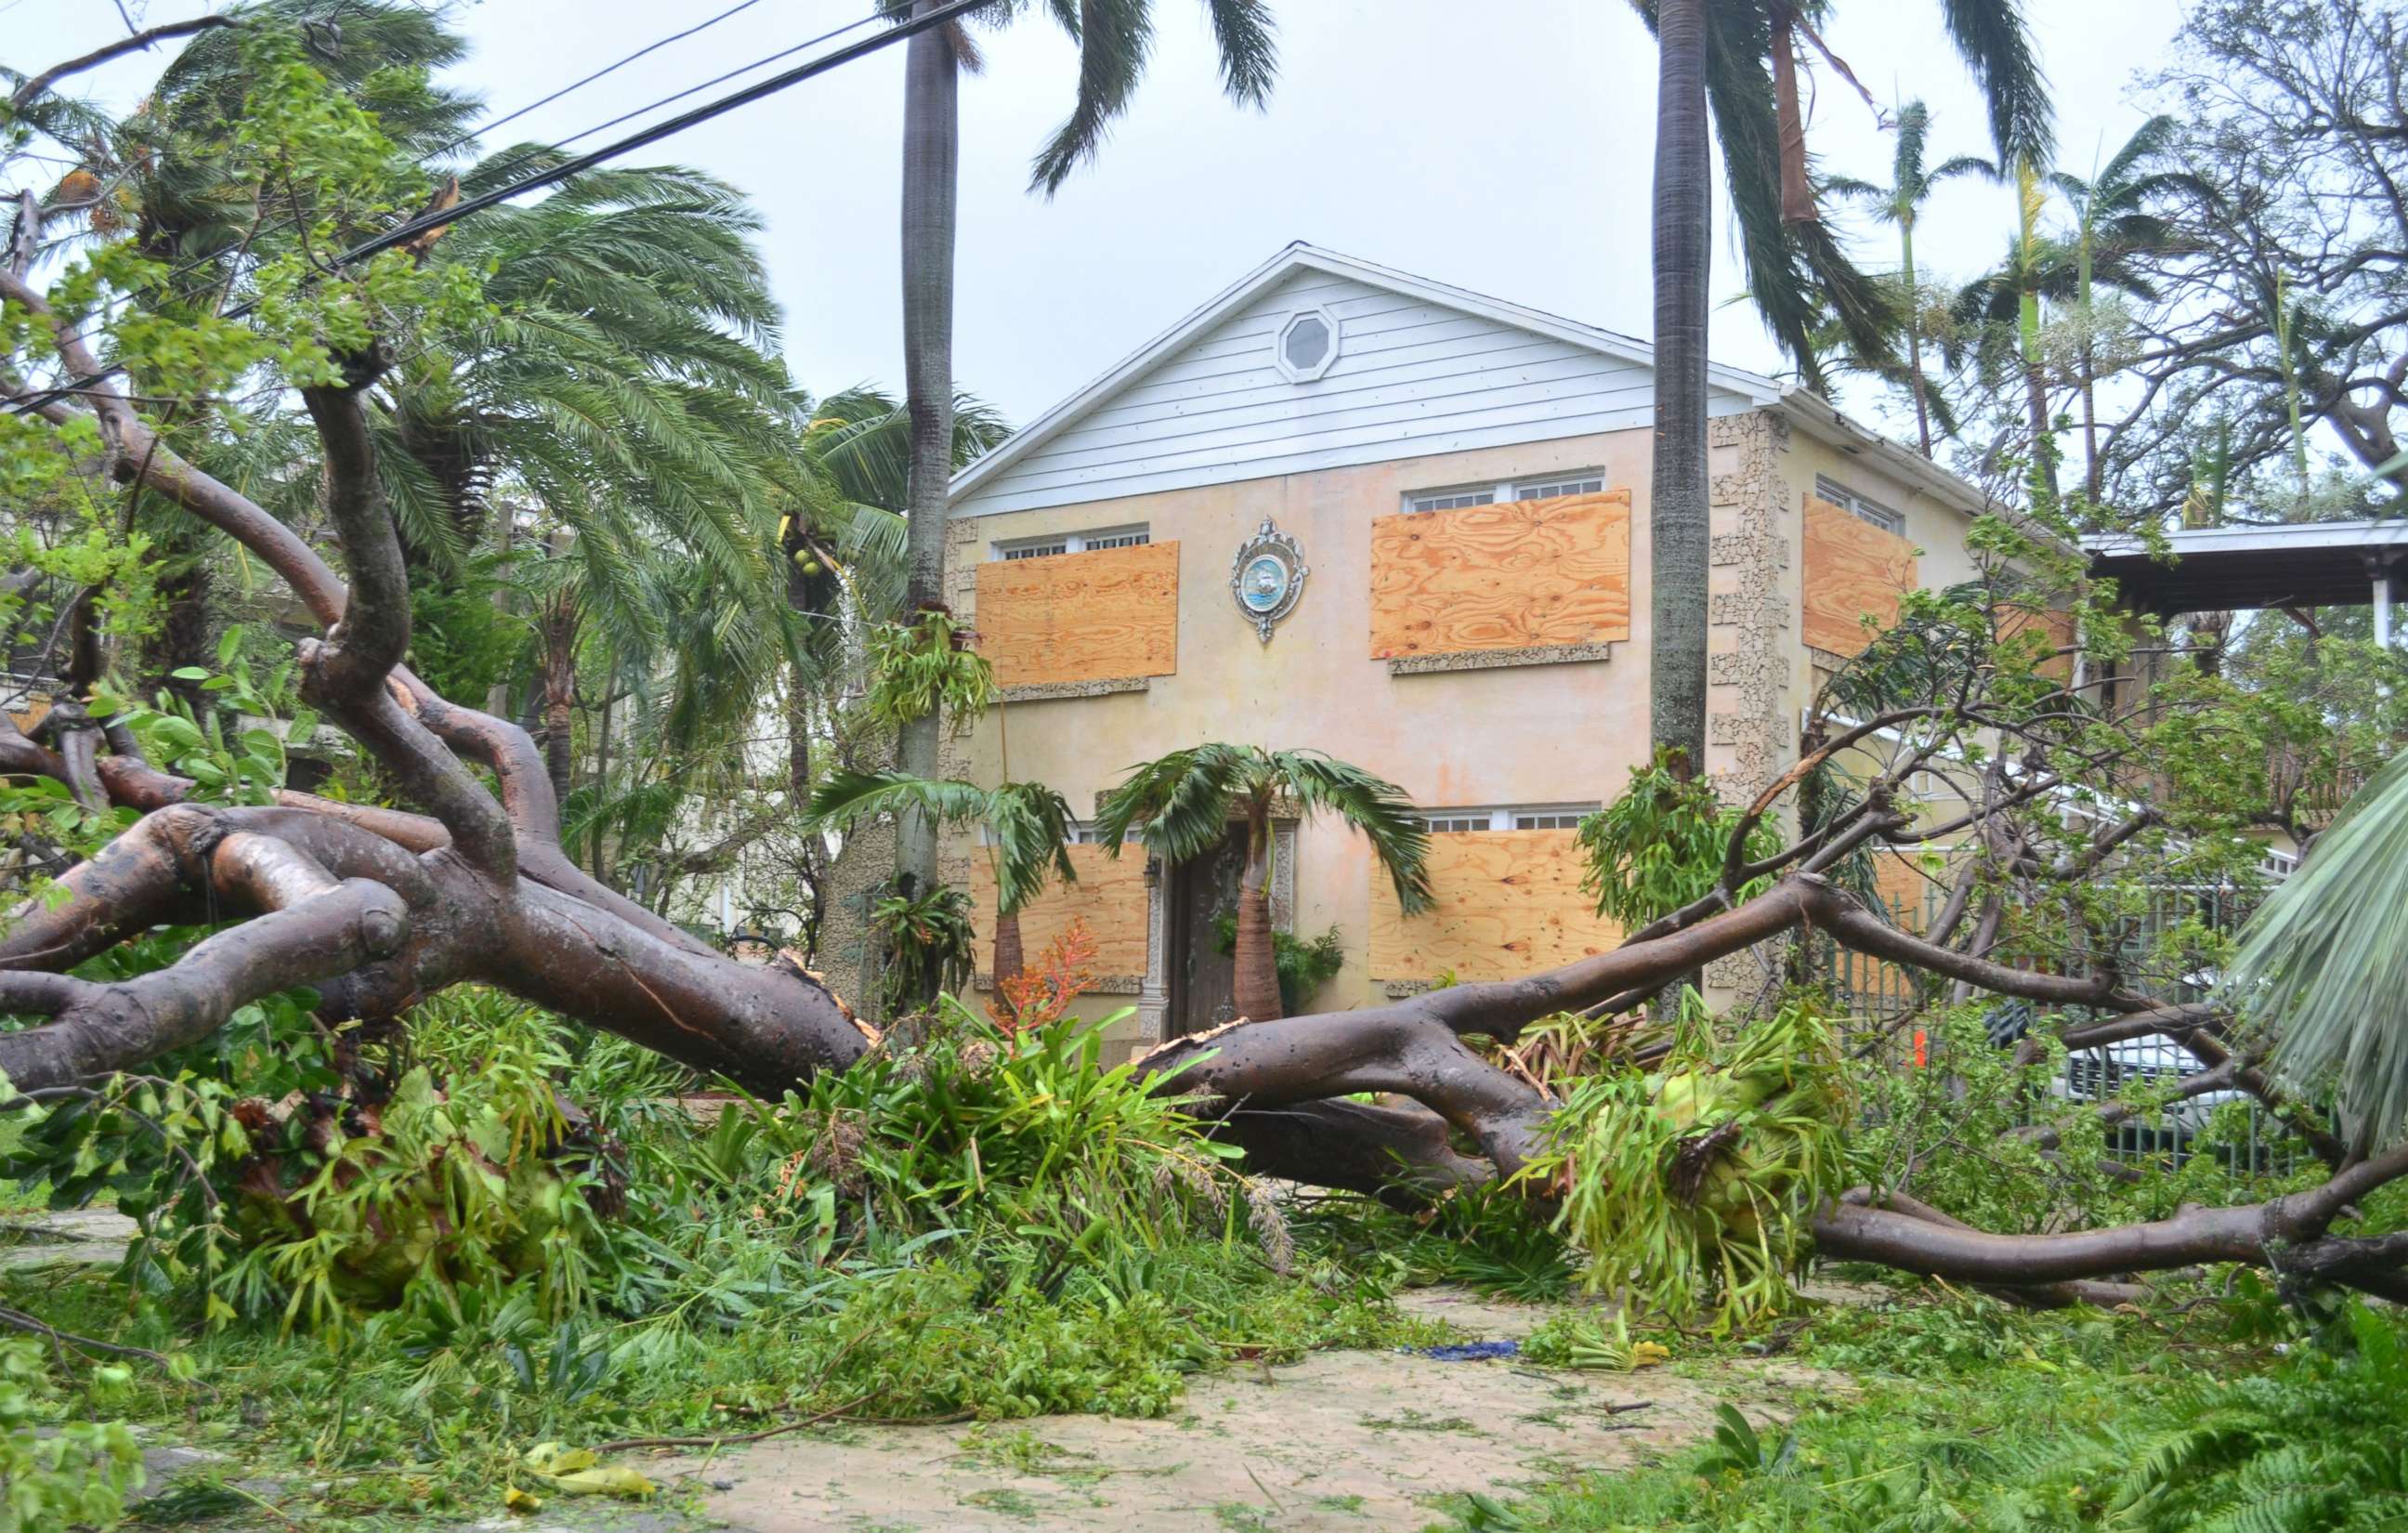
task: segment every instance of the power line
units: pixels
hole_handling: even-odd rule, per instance
[[[532,175],[440,210],[421,215],[342,251],[330,264],[334,268],[351,265],[403,244],[425,232],[449,226],[526,192],[553,184],[623,155],[951,21],[997,0],[950,0],[947,4],[896,23],[877,36],[862,39]],[[98,382],[122,370],[119,365],[14,403],[12,413],[23,414]],[[227,311],[223,318],[239,318],[257,308],[256,299]],[[766,60],[731,73],[743,74]],[[859,21],[828,36],[858,28]]]
[[[519,109],[472,128],[429,152],[427,158],[443,154],[598,80],[634,62],[673,43],[691,36],[760,3],[760,0],[738,0],[740,2],[684,30],[661,38]]]

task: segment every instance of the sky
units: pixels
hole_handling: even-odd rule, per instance
[[[1158,37],[1145,84],[1098,157],[1050,201],[1026,191],[1028,162],[1072,102],[1075,50],[1037,7],[1006,30],[980,34],[987,68],[963,84],[955,367],[957,381],[1025,423],[1119,361],[1294,239],[1307,240],[1397,268],[1644,337],[1650,326],[1649,226],[1656,50],[1629,6],[1599,0],[1278,0],[1282,75],[1267,111],[1238,107],[1222,96],[1200,0],[1154,0]],[[693,165],[739,186],[758,204],[793,376],[811,391],[901,382],[897,219],[902,49],[899,45],[639,151],[637,161]],[[507,113],[737,0],[475,0],[456,12],[476,50],[454,79]],[[2023,0],[2057,101],[2061,164],[2085,174],[2146,118],[2128,96],[2134,74],[2157,66],[2181,21],[2180,0]],[[738,14],[503,127],[502,138],[552,141],[866,15],[869,0],[756,0]],[[1940,30],[1938,0],[1842,0],[1825,39],[1883,104],[1922,96],[1934,113],[1932,159],[1989,150],[1980,100]],[[1927,272],[1970,277],[2005,247],[2013,203],[2009,190],[1963,179],[1938,193],[1918,228],[1917,259]],[[36,68],[124,34],[118,0],[0,0],[0,63]],[[1886,184],[1892,143],[1863,99],[1824,69],[1813,76],[1808,136],[1828,169]],[[1784,362],[1745,304],[1717,183],[1712,349],[1716,361],[1777,373]],[[83,93],[111,107],[131,104],[159,66],[139,54],[81,78]],[[136,22],[155,24],[225,7],[221,0],[122,0]],[[1895,263],[1894,234],[1860,225],[1858,259],[1876,269]],[[1845,403],[1898,424],[1897,410],[1859,392]]]

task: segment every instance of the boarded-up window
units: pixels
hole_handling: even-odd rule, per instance
[[[1616,924],[1596,914],[1594,898],[1580,887],[1584,863],[1572,829],[1476,832],[1433,838],[1426,866],[1436,898],[1435,908],[1410,919],[1402,916],[1390,879],[1373,869],[1368,963],[1374,980],[1434,980],[1446,971],[1466,981],[1509,979],[1541,971],[1618,946],[1622,936]]]
[[[1143,876],[1148,854],[1141,845],[1126,845],[1118,860],[1109,857],[1103,845],[1077,844],[1067,852],[1079,877],[1074,884],[1054,881],[1021,911],[1025,961],[1034,966],[1048,944],[1076,919],[1083,919],[1097,946],[1093,970],[1099,979],[1110,980],[1143,976],[1147,967],[1148,892]],[[971,890],[976,909],[976,966],[980,976],[992,978],[994,928],[996,916],[996,887],[984,848],[973,848]]]
[[[1804,502],[1803,638],[1808,646],[1849,657],[1864,650],[1870,639],[1862,620],[1869,616],[1884,630],[1897,623],[1902,595],[1917,585],[1917,550],[1907,538],[1873,525],[1846,509],[1812,495]]]
[[[2071,680],[2074,624],[2071,613],[2057,609],[2036,610],[2029,607],[2010,604],[1996,609],[1999,637],[2003,641],[2031,631],[2039,634],[2053,653],[2039,662],[2038,672],[2061,681]]]
[[[1388,516],[1374,521],[1371,544],[1371,656],[1378,658],[1589,644],[1629,638],[1630,493],[1616,491]]]
[[[1174,674],[1177,668],[1178,543],[1174,541],[1048,557],[982,563],[976,572],[978,648],[994,666],[998,685],[1057,683]]]

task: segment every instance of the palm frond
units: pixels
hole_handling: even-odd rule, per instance
[[[2402,753],[2365,784],[2341,819],[2316,840],[2304,866],[2287,879],[2244,927],[2223,993],[2273,1031],[2272,1071],[2303,1094],[2334,1086],[2344,1129],[2361,1152],[2408,1135],[2408,753]]]
[[[1430,908],[1434,897],[1426,868],[1430,841],[1426,823],[1400,787],[1360,767],[1313,750],[1275,752],[1268,758],[1274,772],[1306,813],[1331,812],[1364,834],[1390,876],[1403,914],[1412,915]]]
[[[1200,855],[1222,840],[1249,776],[1259,774],[1261,752],[1249,748],[1210,743],[1169,753],[1132,768],[1129,777],[1105,795],[1097,809],[1097,836],[1113,857],[1135,827],[1148,849],[1174,864]]]
[[[2045,165],[2054,150],[2054,114],[2046,81],[2026,23],[2021,0],[1942,0],[1943,23],[1955,48],[1984,93],[1989,109],[1993,142],[2003,164],[2024,160]]]

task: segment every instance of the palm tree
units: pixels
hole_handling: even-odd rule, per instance
[[[1256,746],[1207,743],[1141,764],[1099,804],[1096,834],[1113,857],[1134,826],[1149,850],[1173,864],[1188,861],[1220,846],[1233,819],[1245,825],[1246,852],[1236,912],[1234,1003],[1240,1015],[1260,1021],[1282,1016],[1268,895],[1274,845],[1271,813],[1281,799],[1292,802],[1302,816],[1331,812],[1365,835],[1390,877],[1405,914],[1426,910],[1433,900],[1426,869],[1428,832],[1401,789],[1371,773],[1316,751],[1272,752]]]
[[[911,442],[907,514],[909,555],[908,604],[914,611],[941,604],[947,488],[953,461],[952,335],[958,139],[958,75],[978,63],[966,33],[957,23],[915,34],[907,45],[901,205],[901,257],[906,398]],[[1071,113],[1036,158],[1031,185],[1050,195],[1096,150],[1140,81],[1153,37],[1152,0],[1049,0],[1045,9],[1080,47],[1079,83]],[[1236,102],[1259,107],[1267,99],[1277,67],[1268,0],[1203,0],[1217,44],[1225,91]],[[918,815],[905,815],[901,827],[898,867],[926,888],[936,881],[936,828]],[[908,774],[933,779],[938,769],[939,721],[932,717],[907,725],[897,745],[900,766]],[[1022,13],[1028,0],[999,0],[982,13],[990,24],[1004,24]],[[940,0],[882,0],[891,16],[927,14]]]
[[[865,817],[915,813],[939,825],[980,825],[985,830],[984,845],[998,892],[993,963],[998,1006],[1008,1006],[999,981],[1019,975],[1025,967],[1020,913],[1053,876],[1075,883],[1076,870],[1067,852],[1074,820],[1067,800],[1043,783],[1008,781],[990,791],[959,780],[919,780],[896,771],[838,771],[823,781],[810,796],[806,827],[845,829]]]
[[[1815,337],[1834,321],[1861,362],[1878,365],[1896,320],[1881,288],[1856,269],[1804,198],[1784,198],[1783,188],[1809,185],[1803,129],[1796,108],[1796,37],[1822,46],[1813,27],[1829,10],[1824,0],[1631,0],[1659,41],[1659,82],[1654,214],[1656,431],[1651,483],[1651,733],[1656,744],[1681,751],[1693,770],[1702,766],[1705,730],[1708,518],[1705,363],[1711,232],[1706,145],[1718,136],[1753,302],[1810,387],[1822,387]],[[1994,137],[2004,159],[2045,158],[2051,141],[2046,90],[2015,0],[1938,0],[1950,39],[1988,98]]]
[[[2000,172],[1992,162],[1980,156],[1958,155],[1928,169],[1924,165],[1930,115],[1924,102],[1908,102],[1898,113],[1891,184],[1885,188],[1847,177],[1825,178],[1824,192],[1869,204],[1877,219],[1899,227],[1904,320],[1909,348],[1908,380],[1915,410],[1920,451],[1929,459],[1933,447],[1928,384],[1922,363],[1922,332],[1914,237],[1921,208],[1933,191],[1945,181],[1971,174],[1996,179]]]
[[[2086,455],[2086,493],[2094,503],[2102,492],[2102,466],[2098,446],[2095,389],[2094,264],[2101,250],[2125,256],[2164,253],[2174,250],[2179,240],[2171,223],[2152,210],[2152,204],[2171,195],[2212,196],[2204,180],[2186,171],[2148,169],[2168,150],[2179,129],[2173,117],[2163,114],[2145,122],[2089,180],[2059,170],[2048,179],[2074,210],[2080,337],[2081,392]]]
[[[2032,454],[2031,483],[2035,495],[2056,496],[2058,486],[2046,363],[2042,348],[2043,305],[2073,303],[2083,292],[2086,267],[2073,246],[2042,231],[2040,221],[2046,205],[2046,179],[2028,161],[2016,167],[2017,223],[2001,265],[1962,287],[1951,306],[1956,322],[1973,338],[1973,353],[1993,376],[2012,363],[2022,374]],[[2132,263],[2133,251],[2114,244],[2091,250],[2086,279],[2145,298],[2155,297],[2155,289]]]

